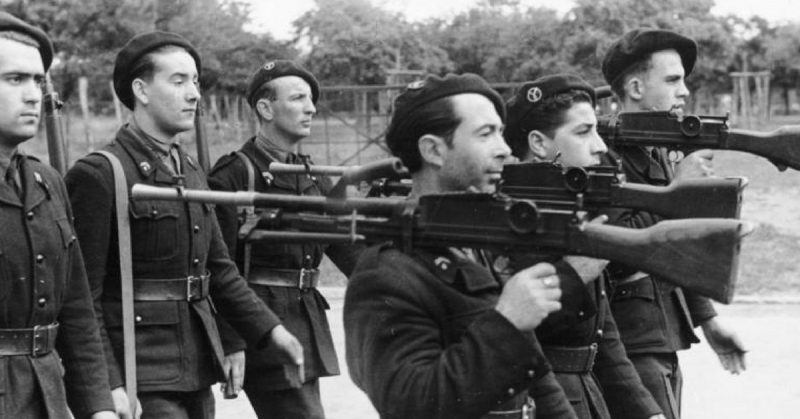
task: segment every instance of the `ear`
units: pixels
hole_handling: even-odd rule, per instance
[[[262,98],[257,101],[256,106],[256,111],[260,117],[266,121],[272,121],[274,117],[274,113],[271,106],[272,102],[266,98]]]
[[[541,161],[548,159],[549,144],[547,143],[552,141],[549,138],[539,130],[534,130],[528,133],[528,140],[529,152],[533,155],[535,159]]]
[[[431,165],[437,167],[442,167],[449,148],[444,139],[439,136],[430,134],[426,134],[419,138],[418,143],[418,147],[420,154],[422,163]]]
[[[146,82],[139,78],[137,78],[132,81],[132,91],[135,99],[141,102],[145,105],[149,104],[148,87]]]
[[[645,87],[642,79],[637,76],[633,76],[626,82],[624,88],[625,88],[626,96],[632,99],[637,101],[642,99],[644,92]]]

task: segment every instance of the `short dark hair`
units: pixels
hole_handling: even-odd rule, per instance
[[[393,118],[386,134],[386,142],[393,155],[399,158],[411,173],[416,173],[422,167],[422,163],[418,145],[419,139],[423,136],[429,134],[443,137],[448,145],[452,145],[453,135],[457,127],[461,124],[462,120],[456,113],[452,98],[454,96],[446,96],[427,103],[413,110],[405,117],[400,120]]]
[[[537,130],[550,137],[554,136],[556,131],[564,122],[566,112],[576,103],[593,103],[591,97],[586,91],[577,89],[571,90],[543,99],[529,110],[519,123],[519,129],[513,130],[508,129],[503,133],[511,149],[514,156],[521,159],[525,158],[529,148],[528,143],[528,134],[532,131]]]
[[[626,97],[625,89],[625,85],[631,76],[646,73],[652,66],[652,53],[632,65],[616,78],[611,85],[612,92],[621,100]]]
[[[129,79],[131,83],[138,78],[147,81],[152,81],[156,69],[155,64],[154,55],[175,50],[185,51],[188,53],[186,49],[181,46],[169,44],[170,45],[164,45],[148,52],[135,61],[131,67],[130,75]]]

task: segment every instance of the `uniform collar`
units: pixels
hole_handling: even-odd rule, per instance
[[[170,170],[166,167],[164,163],[155,153],[147,143],[146,134],[132,123],[127,123],[120,128],[116,138],[117,143],[123,148],[135,163],[141,175],[146,178],[152,175],[156,183],[175,184],[176,182]]]
[[[624,154],[634,170],[646,178],[653,181],[657,184],[661,184],[665,185],[669,183],[670,177],[665,166],[666,162],[654,159],[650,152],[644,147],[640,146],[633,146],[631,147],[625,147],[624,150],[620,149]]]
[[[416,249],[415,252],[420,260],[424,263],[429,270],[433,272],[444,282],[455,287],[463,288],[468,292],[473,293],[500,287],[500,283],[488,268],[459,254],[450,249],[443,248],[441,249]]]

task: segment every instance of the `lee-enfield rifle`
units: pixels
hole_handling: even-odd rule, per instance
[[[403,248],[442,246],[482,248],[556,254],[578,254],[621,262],[723,303],[729,303],[733,295],[737,272],[740,240],[753,229],[741,221],[730,219],[698,219],[665,221],[644,229],[630,229],[614,226],[589,223],[584,212],[538,207],[534,201],[513,198],[500,194],[473,194],[461,193],[426,195],[416,200],[392,198],[362,198],[340,199],[245,192],[223,192],[135,185],[132,190],[132,199],[155,200],[178,200],[228,205],[252,205],[263,208],[278,208],[273,211],[265,211],[257,228],[250,232],[248,240],[285,242],[312,241],[333,243],[376,242],[393,241]],[[273,231],[277,229],[294,231]]]
[[[800,126],[784,126],[770,132],[762,132],[729,128],[727,116],[698,116],[694,115],[680,116],[668,111],[658,112],[624,112],[614,116],[598,118],[597,131],[609,146],[652,146],[663,147],[686,154],[701,149],[723,149],[747,152],[769,159],[781,172],[789,167],[800,171]]]
[[[739,218],[743,189],[748,181],[744,178],[714,179],[706,178],[675,181],[668,186],[655,186],[625,182],[625,177],[618,166],[569,167],[549,162],[527,162],[504,165],[500,191],[512,197],[533,200],[540,206],[568,209],[577,206],[592,213],[603,213],[609,206],[649,211],[670,219],[699,218]]]
[[[66,153],[65,141],[66,139],[61,112],[63,104],[54,88],[50,75],[48,72],[45,76],[45,93],[43,99],[43,103],[45,118],[45,126],[47,141],[48,153],[50,165],[56,169],[62,176],[66,174],[68,159]]]

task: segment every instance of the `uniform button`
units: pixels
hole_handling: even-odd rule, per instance
[[[151,211],[151,215],[153,216],[157,216],[159,212],[157,212],[159,211],[154,209]]]
[[[194,233],[199,233],[200,229],[200,226],[198,225],[194,225],[193,229]]]
[[[598,338],[602,338],[604,333],[604,331],[602,329],[598,329],[600,330],[597,330],[596,334]]]
[[[312,259],[311,258],[311,255],[305,255],[305,259],[308,260]]]
[[[36,257],[36,261],[37,263],[41,263],[43,262],[45,258],[44,255],[40,254],[37,254]]]
[[[578,316],[580,317],[584,317],[585,315],[586,314],[582,311],[579,311]]]
[[[602,297],[606,297],[607,295],[605,290],[603,290],[602,292],[601,290],[601,295]]]
[[[194,260],[193,258],[193,263],[194,265],[198,265],[200,262],[201,261],[197,258],[195,258]]]
[[[529,378],[533,378],[535,375],[535,371],[533,370],[529,370],[527,371],[527,375]]]
[[[37,300],[39,307],[43,307],[45,306],[47,301],[46,298],[42,297]]]
[[[137,315],[136,317],[135,315],[135,322],[138,323],[142,321],[142,317]]]
[[[311,179],[311,181],[315,182],[317,181],[317,177],[316,176],[312,176]]]
[[[30,212],[27,212],[26,216],[28,220],[32,220],[34,217],[34,212],[32,211],[28,211]]]
[[[511,396],[515,395],[516,392],[515,391],[513,388],[509,388],[507,391],[507,393],[510,397]]]

